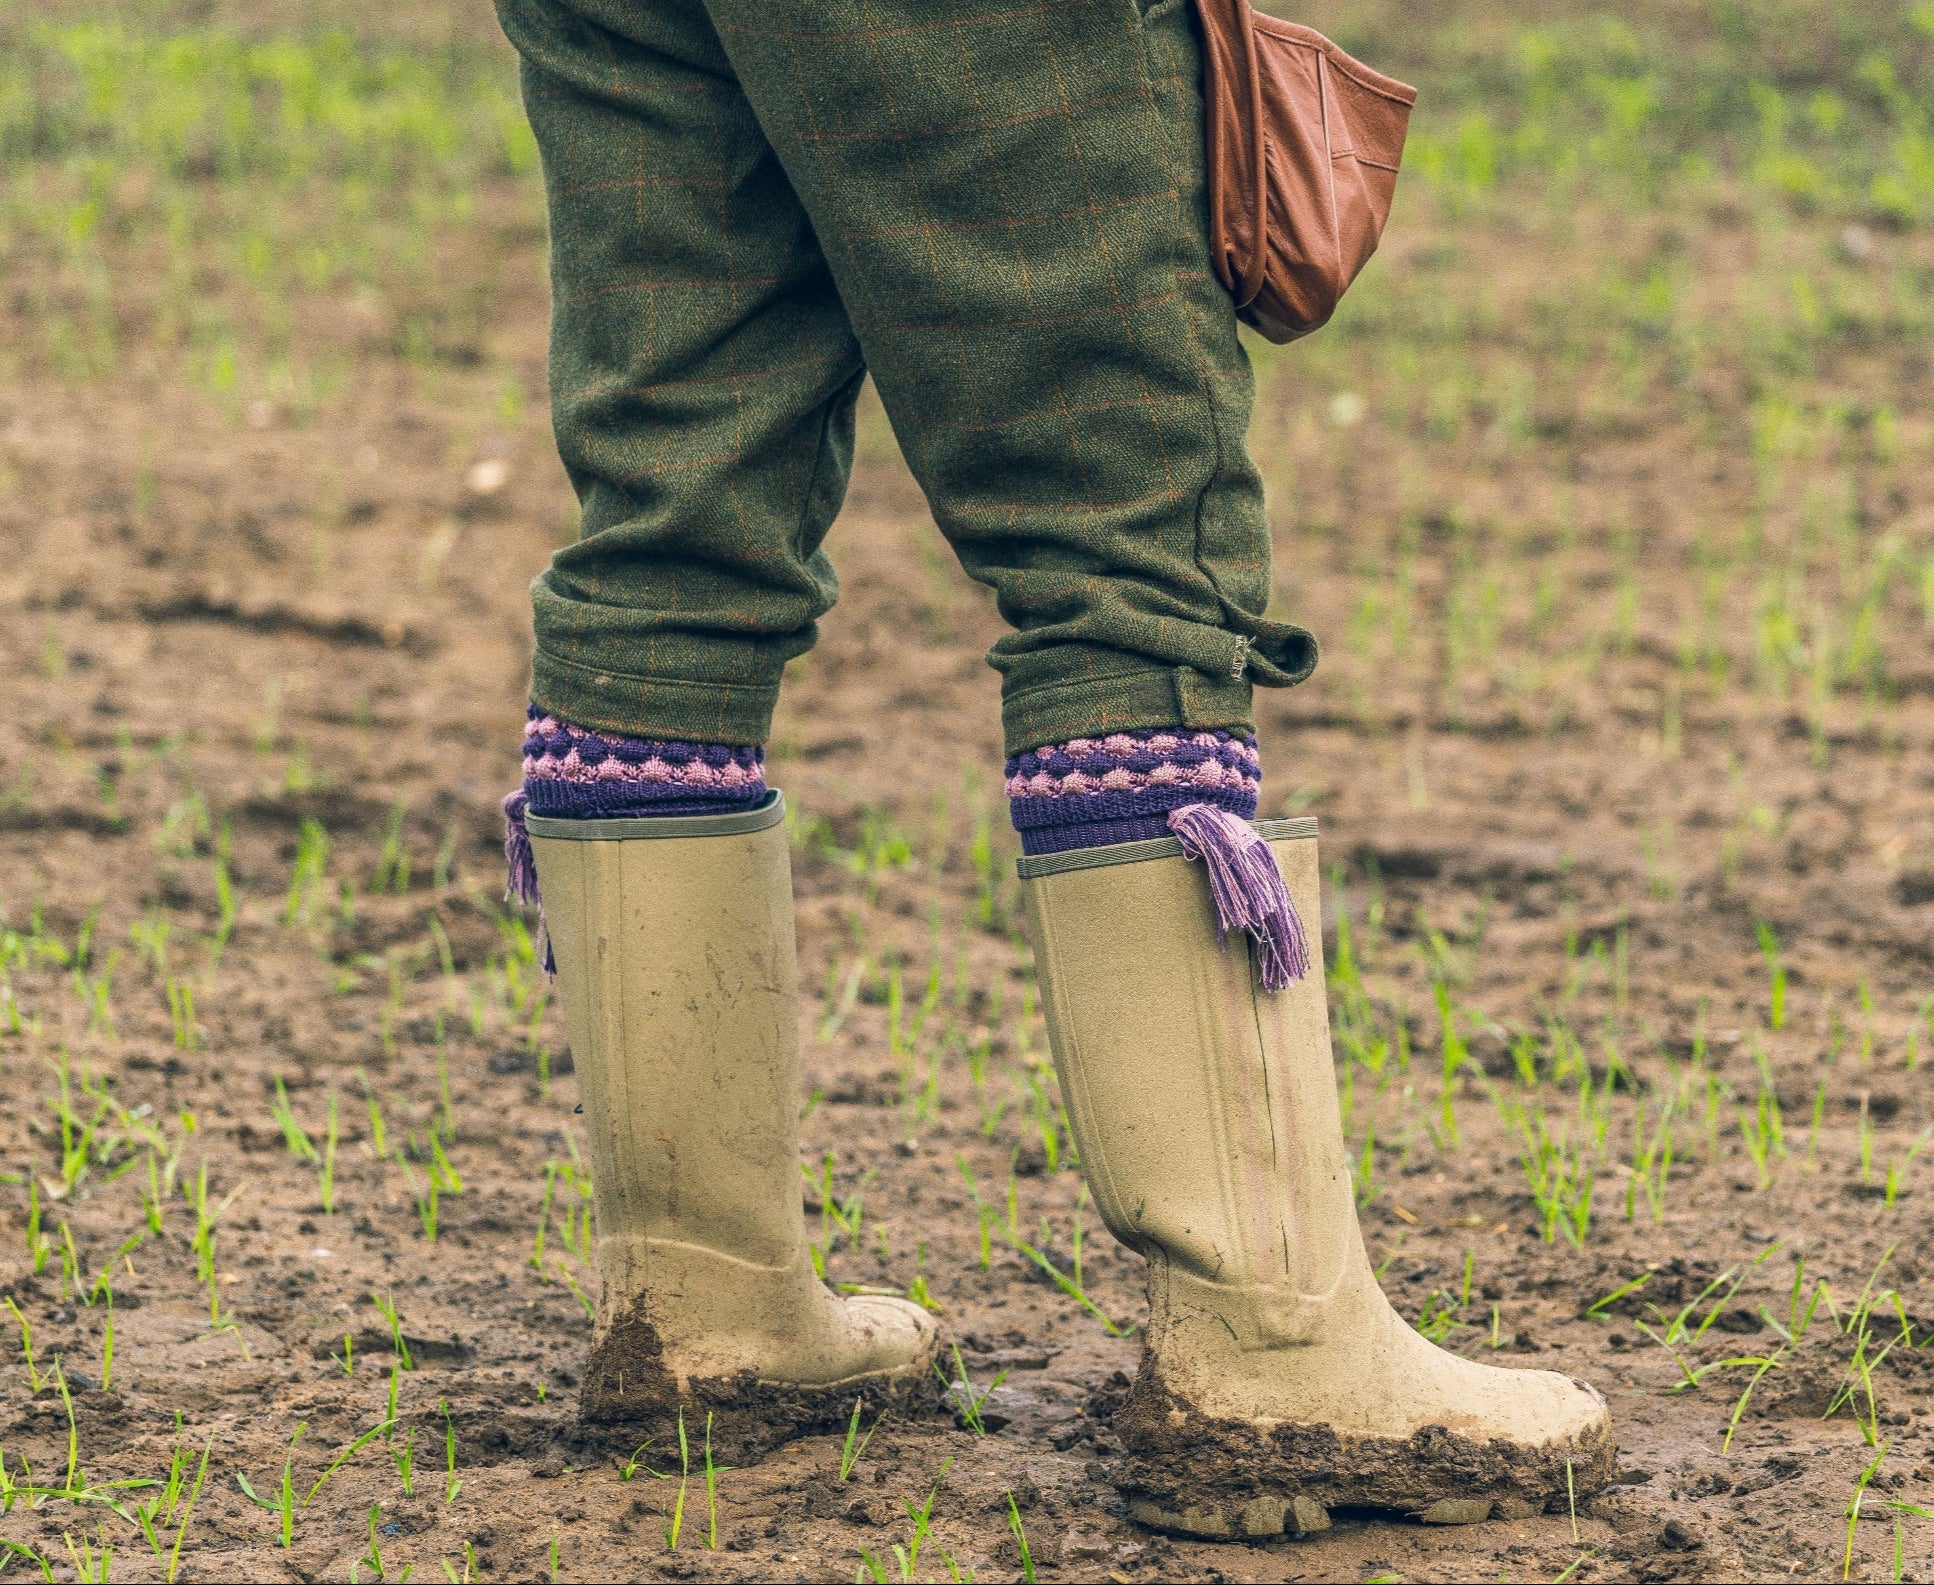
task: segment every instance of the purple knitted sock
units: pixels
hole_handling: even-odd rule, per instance
[[[530,706],[527,713],[523,787],[503,800],[509,896],[542,909],[538,883],[525,814],[571,819],[592,819],[730,813],[754,807],[766,796],[762,749],[752,745],[724,745],[618,736],[572,725]],[[552,968],[548,939],[545,944],[545,967]]]
[[[1042,746],[1008,760],[1005,777],[1011,817],[1026,854],[1041,854],[1170,835],[1168,813],[1188,805],[1209,804],[1245,820],[1255,817],[1261,767],[1255,739],[1225,732],[1176,729],[1133,731]]]
[[[571,725],[533,707],[529,709],[524,744],[524,791],[530,812],[541,816],[580,819],[735,812],[756,805],[766,794],[760,747],[616,736]]]
[[[1188,858],[1206,865],[1220,935],[1239,929],[1254,938],[1258,977],[1264,990],[1279,991],[1308,974],[1311,964],[1306,933],[1268,846],[1249,823],[1259,806],[1260,762],[1255,740],[1223,731],[1139,730],[1042,746],[1009,760],[1006,769],[1011,818],[1027,855],[1038,855],[1174,835]]]

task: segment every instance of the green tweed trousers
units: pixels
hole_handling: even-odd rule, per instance
[[[534,701],[564,719],[607,731],[712,742],[763,743],[786,661],[809,648],[838,588],[822,544],[849,480],[857,391],[870,372],[908,463],[967,573],[992,588],[1012,631],[993,646],[1008,753],[1102,731],[1173,726],[1251,728],[1251,686],[1300,682],[1316,661],[1307,632],[1263,619],[1271,573],[1261,483],[1244,447],[1253,384],[1230,301],[1209,268],[1198,28],[1191,0],[497,0],[544,163],[553,244],[552,400],[557,442],[582,504],[582,531],[535,583]]]

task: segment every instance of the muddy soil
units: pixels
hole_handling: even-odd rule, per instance
[[[1317,815],[1332,877],[1325,946],[1361,972],[1334,985],[1368,1245],[1398,1306],[1464,1354],[1587,1377],[1611,1399],[1620,1450],[1613,1488],[1541,1516],[1444,1529],[1351,1512],[1308,1537],[1217,1547],[1137,1529],[1109,1486],[1110,1416],[1137,1364],[1140,1260],[1111,1246],[1071,1169],[1021,931],[1002,802],[991,601],[955,570],[876,413],[831,547],[845,590],[820,647],[790,675],[769,769],[793,805],[806,1072],[802,1199],[831,1280],[927,1295],[982,1402],[978,1431],[938,1405],[888,1416],[841,1479],[843,1437],[819,1435],[708,1479],[700,1425],[680,1450],[579,1428],[573,1408],[595,1294],[571,1056],[523,925],[503,906],[498,799],[514,784],[528,652],[525,584],[573,521],[539,402],[505,416],[498,370],[541,392],[546,303],[527,195],[495,195],[508,220],[488,233],[486,353],[426,372],[368,340],[348,397],[309,414],[180,394],[164,380],[78,388],[25,373],[0,391],[0,784],[2,1291],[0,1435],[8,1478],[56,1495],[1,1497],[0,1536],[73,1572],[105,1541],[118,1578],[161,1578],[185,1512],[178,1578],[712,1579],[895,1577],[932,1500],[910,1577],[1004,1579],[1816,1579],[1934,1573],[1934,1431],[1923,1342],[1934,1334],[1925,1013],[1934,904],[1934,692],[1920,639],[1896,650],[1887,689],[1806,706],[1684,664],[1689,556],[1764,493],[1753,463],[1702,420],[1637,412],[1505,450],[1370,421],[1282,359],[1269,365],[1256,442],[1271,467],[1282,605],[1334,648],[1310,686],[1259,698],[1268,812]],[[1491,673],[1422,671],[1354,639],[1378,563],[1405,546],[1418,631],[1453,630],[1473,543],[1513,575],[1556,577],[1573,630],[1535,652],[1513,615]],[[1920,545],[1934,530],[1927,468],[1853,487],[1864,524]],[[1500,230],[1483,257],[1504,299],[1538,277],[1547,239]],[[1458,240],[1422,212],[1389,267],[1437,269]],[[1506,673],[1558,655],[1581,672],[1528,707]],[[134,1513],[175,1458],[187,1478],[148,1542]],[[1524,1162],[1583,1162],[1542,1209]],[[1903,406],[1901,455],[1925,457],[1924,422]],[[1621,220],[1571,220],[1615,252]],[[1689,244],[1726,258],[1724,216]],[[1085,1307],[1017,1245],[1080,1281]]]

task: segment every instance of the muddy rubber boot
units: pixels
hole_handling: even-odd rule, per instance
[[[1260,824],[1308,934],[1312,971],[1277,993],[1258,988],[1247,938],[1235,932],[1220,950],[1208,875],[1170,838],[1020,860],[1052,1049],[1089,1188],[1111,1232],[1147,1258],[1150,1313],[1140,1373],[1115,1424],[1126,1448],[1116,1478],[1138,1522],[1195,1537],[1237,1539],[1324,1528],[1332,1506],[1377,1506],[1448,1524],[1526,1515],[1604,1486],[1615,1454],[1606,1405],[1597,1390],[1560,1374],[1480,1366],[1434,1347],[1397,1314],[1378,1287],[1358,1230],[1331,1055],[1322,965],[1315,821],[1287,820]]]
[[[893,1297],[837,1297],[816,1274],[803,1223],[797,1120],[802,1100],[793,909],[783,801],[775,791],[755,810],[727,815],[590,820],[528,819],[589,1141],[602,1294],[579,1402],[583,1421],[641,1423],[674,1447],[678,1414],[694,1438],[715,1411],[714,1441],[739,1457],[847,1419],[857,1396],[876,1403],[930,1384],[937,1331],[921,1307]]]

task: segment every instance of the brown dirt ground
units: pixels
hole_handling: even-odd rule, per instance
[[[1673,1361],[1641,1332],[1731,1269],[1748,1273],[1690,1359],[1772,1355],[1799,1253],[1845,1315],[1885,1253],[1876,1334],[1934,1327],[1934,1252],[1920,1171],[1890,1207],[1859,1169],[1863,1125],[1877,1164],[1899,1161],[1931,1119],[1907,1033],[1929,979],[1928,882],[1912,865],[1934,829],[1934,690],[1924,661],[1902,665],[1885,710],[1834,700],[1817,759],[1802,712],[1738,688],[1678,690],[1687,543],[1753,496],[1752,465],[1690,420],[1606,422],[1537,448],[1416,450],[1398,427],[1328,425],[1321,402],[1279,379],[1257,423],[1277,484],[1284,605],[1326,638],[1343,633],[1398,521],[1418,523],[1419,622],[1440,618],[1456,572],[1447,520],[1572,523],[1562,542],[1502,535],[1499,563],[1555,571],[1582,635],[1635,568],[1637,629],[1553,709],[1529,717],[1502,685],[1426,686],[1399,668],[1380,675],[1342,643],[1310,687],[1260,700],[1270,809],[1318,813],[1329,858],[1379,1005],[1402,1010],[1416,1062],[1352,1120],[1377,1115],[1382,1148],[1363,1233],[1406,1315],[1472,1279],[1452,1346],[1597,1381],[1618,1417],[1619,1484],[1567,1513],[1446,1531],[1347,1513],[1325,1535],[1247,1547],[1186,1544],[1131,1527],[1106,1485],[1109,1389],[1135,1368],[1140,1262],[1110,1248],[1070,1171],[1049,1169],[1030,1111],[1028,1075],[1052,1088],[1014,920],[987,598],[955,571],[876,417],[832,548],[846,587],[820,648],[789,680],[771,773],[807,818],[796,859],[810,1111],[804,1153],[865,1205],[860,1245],[831,1255],[832,1278],[904,1289],[919,1270],[976,1383],[1007,1369],[985,1437],[943,1419],[889,1418],[843,1484],[833,1436],[717,1478],[715,1551],[696,1474],[675,1553],[663,1534],[680,1482],[622,1475],[610,1441],[579,1433],[571,1401],[589,1322],[563,1275],[588,1282],[552,1207],[545,1266],[531,1263],[550,1163],[571,1160],[576,1095],[554,1010],[531,1025],[507,992],[496,800],[513,782],[528,645],[524,585],[571,518],[540,410],[491,425],[492,374],[406,368],[372,336],[353,395],[300,426],[269,404],[234,413],[160,387],[79,389],[25,380],[0,392],[1,905],[13,933],[95,943],[81,975],[31,948],[5,972],[20,1026],[1,1036],[4,1289],[31,1323],[37,1361],[64,1360],[83,1469],[95,1482],[158,1475],[176,1444],[214,1447],[182,1557],[181,1578],[342,1578],[371,1551],[428,1579],[473,1548],[477,1578],[843,1579],[909,1536],[907,1505],[940,1488],[918,1577],[1018,1578],[1010,1492],[1042,1579],[1807,1579],[1857,1575],[1934,1572],[1934,1543],[1884,1503],[1934,1505],[1934,1435],[1922,1352],[1900,1345],[1877,1371],[1873,1430],[1888,1447],[1851,1527],[1845,1513],[1873,1453],[1845,1407],[1828,1417],[1851,1346],[1825,1321],[1763,1381],[1722,1447],[1747,1370],[1732,1365],[1676,1396]],[[1648,1086],[1709,1047],[1710,1072],[1752,1106],[1760,1049],[1783,1102],[1789,1154],[1761,1189],[1728,1104],[1712,1151],[1700,1109],[1684,1119],[1662,1221],[1622,1217],[1634,1102],[1620,1093],[1585,1247],[1542,1240],[1510,1132],[1481,1089],[1512,1085],[1507,1036],[1561,1006],[1601,1077],[1608,1041]],[[66,1199],[55,1100],[63,1052],[84,1121],[83,1077],[112,1089],[107,1135],[146,1123],[219,1204],[213,1285],[235,1328],[211,1333],[185,1196],[113,1267],[114,1376],[99,1386],[107,1305],[77,1303],[57,1248],[36,1273],[27,1242],[29,1179],[56,1247],[66,1224],[87,1284],[143,1223],[148,1152],[109,1141]],[[392,1297],[417,1367],[400,1375],[400,1423],[415,1429],[414,1497],[378,1441],[351,1458],[298,1517],[289,1549],[235,1478],[268,1495],[289,1451],[300,1490],[385,1411],[393,1345],[370,1295]],[[541,391],[545,301],[527,210],[512,204],[488,270],[490,359]],[[124,1578],[159,1577],[145,1541],[103,1507],[15,1500],[0,1535],[58,1558],[99,1526]],[[0,1391],[5,1469],[55,1483],[68,1458],[68,1411],[16,1363]],[[372,1150],[363,1076],[422,1183],[444,1061],[461,1183],[428,1241],[402,1167]],[[995,1234],[986,1266],[962,1162],[993,1203],[1013,1184],[1019,1227],[1067,1268],[1081,1221],[1087,1292],[1129,1335],[1113,1336]],[[1441,1131],[1432,961],[1449,967],[1476,1069],[1460,1077],[1457,1142]],[[938,964],[942,1003],[914,1043],[917,1089],[935,1062],[933,1106],[904,1105],[884,979],[898,962],[911,1008]],[[277,1077],[310,1135],[341,1097],[334,1214],[271,1115]],[[298,924],[284,919],[303,820],[328,831],[327,892]],[[1924,471],[1870,501],[1870,520],[1923,538],[1934,520]],[[1768,1031],[1755,919],[1776,923],[1790,969],[1790,1016]],[[1540,238],[1496,242],[1501,296],[1538,278]],[[413,875],[400,893],[372,883],[397,806]],[[217,850],[227,829],[237,917],[217,966]],[[166,974],[196,982],[193,1050],[176,1045]],[[983,928],[973,839],[984,814],[1000,879]],[[173,920],[166,973],[131,933],[156,915]],[[1649,525],[1635,563],[1613,556],[1607,525]],[[444,1403],[463,1487],[443,1499]],[[1390,267],[1432,268],[1425,225]],[[1590,1319],[1590,1304],[1648,1270],[1648,1285]],[[473,488],[480,459],[507,465],[501,489]],[[1733,235],[1722,216],[1698,241],[1721,259]],[[111,963],[108,1026],[86,998]],[[868,966],[843,1020],[840,989],[862,955]]]

